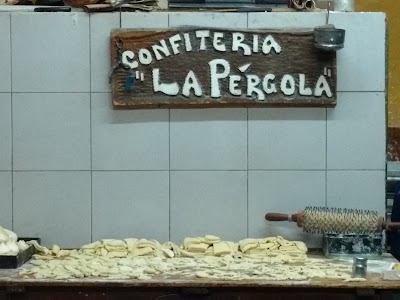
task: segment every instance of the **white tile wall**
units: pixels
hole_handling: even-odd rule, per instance
[[[14,170],[90,170],[90,98],[89,94],[70,93],[63,93],[59,94],[53,93],[18,93],[13,95],[13,137],[14,153],[13,158]]]
[[[331,207],[376,210],[383,216],[385,212],[385,189],[384,189],[386,178],[386,174],[384,170],[374,171],[363,171],[348,170],[344,171],[327,171],[327,205]]]
[[[169,27],[186,26],[194,26],[226,28],[247,28],[247,14],[229,13],[214,13],[206,12],[202,13],[194,12],[171,12],[169,15]]]
[[[97,14],[90,14],[90,64],[91,72],[90,76],[91,84],[91,92],[109,92],[111,90],[108,78],[111,66],[110,41],[110,32],[114,29],[120,28],[120,17],[119,13],[104,14],[101,13]]]
[[[137,172],[93,172],[93,240],[105,238],[121,238],[132,237],[154,239],[164,242],[169,240],[169,172],[165,171],[141,171]]]
[[[7,13],[2,13],[0,16],[0,35],[1,39],[0,48],[0,92],[11,92],[11,54],[10,31],[10,22],[11,16]]]
[[[169,114],[168,110],[143,110],[131,111],[113,110],[110,93],[97,93],[92,95],[92,148],[93,170],[168,170],[169,166]]]
[[[11,120],[11,93],[0,93],[0,170],[11,170],[11,163],[12,143]]]
[[[306,242],[310,246],[315,247],[321,245],[320,236],[313,234],[303,232],[295,223],[283,222],[271,222],[265,220],[265,214],[269,212],[294,214],[308,206],[325,206],[325,171],[249,171],[249,195],[248,199],[249,211],[249,236],[254,237],[276,236],[280,235],[288,239],[300,239]]]
[[[203,236],[207,234],[217,235],[226,240],[230,240],[237,241],[247,237],[247,172],[243,171],[173,171],[171,174],[171,190],[170,209],[171,213],[170,228],[171,240],[175,242],[182,242],[185,237],[190,237]]]
[[[170,140],[171,158],[171,170],[247,170],[247,109],[207,109],[205,110],[171,110],[171,125]]]
[[[345,47],[341,50],[337,52],[337,76],[338,74],[337,87],[337,91],[385,91],[385,48],[386,36],[385,25],[385,13],[336,13],[334,12],[330,14],[329,23],[334,24],[337,28],[346,29],[345,43]],[[300,14],[286,13],[275,13],[275,17],[271,17],[271,13],[249,13],[248,20],[249,24],[249,28],[287,28],[291,27],[310,28],[325,25],[326,21],[326,13],[309,13],[305,16]],[[371,24],[367,26],[364,24]]]
[[[5,228],[12,229],[12,173],[9,171],[0,171],[0,203],[1,207],[0,212],[0,226]]]
[[[309,28],[311,29],[317,26],[324,25],[326,21],[326,17],[324,13],[316,13],[312,12],[308,13],[306,17],[301,14],[294,14],[290,12],[282,12],[274,13],[274,17],[272,18],[270,12],[264,13],[256,12],[258,13],[248,13],[248,28],[269,28],[273,29],[288,28]]]
[[[345,43],[345,47],[337,53],[338,68],[337,69],[337,85],[338,91],[385,91],[386,81],[386,64],[385,60],[386,54],[386,19],[384,13],[331,13],[331,22],[338,28],[346,29]]]
[[[249,109],[249,139],[248,143],[249,151],[249,169],[287,169],[291,170],[308,169],[325,169],[326,165],[326,108],[264,108],[262,109]]]
[[[14,227],[15,232],[20,236],[35,237],[40,237],[43,244],[49,247],[55,242],[62,247],[78,247],[91,241],[91,176],[89,171],[73,172],[59,171],[61,172],[14,172],[14,197],[13,201],[14,207],[13,215]]]
[[[371,92],[365,93],[354,92],[352,93],[338,93],[338,105],[334,108],[329,108],[327,116],[327,165],[328,169],[370,169],[385,170],[385,165],[386,154],[385,147],[386,141],[385,136],[386,124],[385,113],[386,115],[385,93],[375,93]]]
[[[121,28],[143,29],[150,28],[160,29],[168,27],[168,20],[169,16],[168,13],[162,12],[155,12],[150,14],[142,12],[138,12],[134,13],[122,13],[121,22]]]
[[[44,13],[26,13],[22,14],[12,14],[12,71],[12,88],[14,92],[90,92],[89,20],[89,15],[85,13],[51,14]]]
[[[76,247],[95,239],[134,236],[181,242],[184,237],[216,233],[225,239],[238,240],[248,236],[260,237],[279,234],[292,239],[304,239],[311,246],[319,245],[321,238],[304,233],[293,224],[282,223],[272,224],[265,221],[264,214],[269,211],[294,213],[308,205],[322,205],[376,209],[383,213],[385,182],[385,16],[380,13],[331,13],[331,22],[347,30],[345,48],[338,52],[338,105],[333,109],[298,108],[116,111],[112,109],[107,75],[110,69],[109,37],[112,28],[160,28],[185,26],[243,28],[315,27],[324,24],[326,13],[249,13],[121,13],[97,14],[73,13],[58,14],[0,14],[0,129],[0,225],[13,228],[19,235],[40,236],[46,245],[57,243],[64,247]]]

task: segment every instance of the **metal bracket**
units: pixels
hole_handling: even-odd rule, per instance
[[[116,41],[117,53],[118,59],[117,63],[113,66],[109,74],[109,82],[111,85],[112,77],[112,76],[116,70],[121,68],[125,70],[130,70],[129,66],[125,65],[122,61],[123,45],[123,43],[121,39],[119,39]]]

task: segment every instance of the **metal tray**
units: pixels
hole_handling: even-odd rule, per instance
[[[19,267],[29,260],[32,256],[32,255],[36,253],[36,249],[32,246],[30,246],[30,247],[14,256],[0,255],[0,269],[14,269]],[[38,238],[20,238],[17,240],[25,240],[23,241],[35,240],[39,243],[40,243],[40,239]]]

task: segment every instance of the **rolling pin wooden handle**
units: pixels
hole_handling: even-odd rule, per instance
[[[297,214],[291,215],[279,213],[268,213],[265,215],[265,219],[269,221],[290,221],[297,222]]]
[[[386,229],[400,229],[400,222],[387,222],[385,223],[384,224]]]

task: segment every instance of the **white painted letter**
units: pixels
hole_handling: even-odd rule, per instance
[[[205,39],[206,38],[208,38],[210,34],[210,31],[208,30],[200,30],[196,31],[196,36],[197,38],[201,38],[200,46],[200,50],[206,50]]]
[[[176,43],[179,41],[181,41],[181,38],[179,34],[177,34],[175,35],[170,37],[169,40],[172,50],[174,54],[179,54],[179,48],[178,50],[179,44]]]
[[[140,49],[139,52],[138,57],[139,55],[139,60],[141,64],[146,65],[150,64],[152,61],[152,57],[151,52],[147,49]]]
[[[275,75],[273,74],[268,74],[264,77],[263,82],[263,88],[266,94],[270,94],[278,92],[277,91],[275,83],[273,83],[274,78],[275,80]]]
[[[330,98],[332,97],[332,93],[329,85],[324,75],[321,75],[317,81],[314,93],[315,96],[318,97],[322,96],[322,94],[324,91],[326,95],[329,99]]]
[[[188,33],[184,33],[185,47],[187,52],[188,52],[192,51],[192,47],[189,34]]]
[[[167,95],[174,96],[178,94],[179,92],[179,85],[175,82],[167,84],[165,83],[160,83],[159,73],[159,69],[155,68],[152,72],[153,78],[153,88],[154,92],[161,92]]]
[[[305,87],[305,74],[299,74],[299,94],[303,96],[308,96],[312,95],[312,91],[311,88],[307,87]]]
[[[259,42],[259,36],[256,34],[254,34],[253,37],[253,52],[256,52],[254,53],[258,52]]]
[[[134,56],[134,52],[127,50],[129,51],[124,51],[122,54],[122,62],[123,64],[128,66],[132,69],[137,68],[138,66],[138,62],[135,60],[133,60]]]
[[[285,95],[290,96],[294,94],[295,90],[295,81],[293,77],[293,76],[287,74],[283,76],[281,83],[280,88]]]
[[[241,42],[245,41],[244,40],[244,34],[242,33],[232,33],[232,51],[238,51],[239,47],[243,49],[244,53],[244,55],[251,55],[251,50],[249,46]]]
[[[280,46],[274,39],[271,35],[270,35],[266,37],[263,43],[262,50],[264,54],[269,54],[272,48],[273,48],[276,53],[280,53],[281,52],[281,48]]]
[[[217,98],[221,96],[221,94],[219,84],[219,80],[228,76],[230,72],[230,67],[229,62],[223,59],[215,59],[209,62],[211,79],[211,97],[213,98]],[[217,72],[220,66],[224,69],[221,73],[217,73]]]
[[[213,41],[213,46],[215,50],[223,52],[226,51],[226,47],[225,44],[222,43],[221,40],[223,38],[224,34],[221,32],[214,32]]]
[[[260,78],[256,75],[246,75],[247,79],[247,96],[251,97],[253,93],[256,93],[257,95],[256,100],[260,101],[264,101],[265,100],[265,96],[261,89],[258,88],[257,86],[258,86],[260,82]]]
[[[168,48],[164,39],[160,41],[160,45],[153,45],[152,47],[153,53],[154,51],[155,57],[158,60],[164,59],[163,58],[160,53],[160,50],[165,56],[166,57],[170,56],[170,52]]]
[[[189,97],[190,93],[190,90],[193,89],[195,97],[196,96],[202,96],[202,90],[196,77],[193,71],[190,70],[187,75],[182,89],[182,94],[187,97]]]
[[[241,76],[237,75],[232,75],[230,76],[229,77],[229,91],[232,95],[239,96],[243,93],[239,87],[239,83],[241,78]]]

